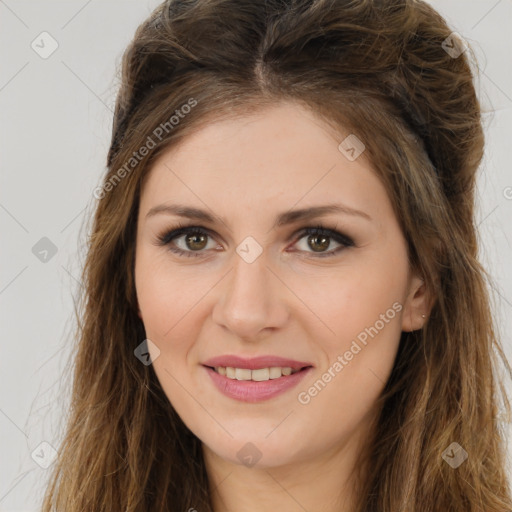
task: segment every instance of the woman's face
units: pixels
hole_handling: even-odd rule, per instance
[[[138,301],[156,373],[166,395],[186,425],[213,455],[240,465],[268,467],[303,461],[353,445],[369,423],[374,404],[390,375],[402,331],[421,328],[425,302],[422,282],[409,271],[406,243],[384,187],[374,173],[352,137],[339,147],[348,134],[338,137],[310,112],[293,103],[281,103],[256,115],[209,124],[161,156],[154,165],[142,192],[138,222],[135,271]],[[314,214],[316,208],[338,205],[328,212]],[[303,230],[320,226],[327,231],[307,233]],[[169,233],[181,227],[190,228],[174,235]]]

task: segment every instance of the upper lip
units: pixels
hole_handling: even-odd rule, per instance
[[[245,358],[233,355],[223,355],[209,359],[202,364],[211,367],[228,367],[244,369],[257,369],[273,367],[288,367],[299,370],[305,367],[313,366],[308,362],[302,362],[290,359],[270,355],[266,355],[253,358]]]

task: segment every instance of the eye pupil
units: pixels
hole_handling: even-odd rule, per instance
[[[329,237],[328,237],[324,235],[314,234],[315,235],[310,235],[308,238],[308,243],[309,243],[314,240],[322,240],[322,242],[320,242],[320,249],[316,249],[313,245],[310,244],[310,247],[316,252],[322,252],[322,250],[324,250],[328,248],[329,244]]]
[[[206,236],[202,234],[196,234],[191,234],[186,237],[186,242],[188,248],[195,250],[199,250],[203,249],[206,245]],[[193,247],[195,243],[199,243],[199,247]],[[201,238],[203,243],[197,241]]]

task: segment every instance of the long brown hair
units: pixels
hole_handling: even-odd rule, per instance
[[[199,440],[185,426],[163,392],[151,365],[143,365],[133,354],[146,335],[138,313],[134,281],[135,233],[141,186],[153,162],[164,151],[208,121],[238,116],[283,100],[301,103],[341,132],[354,134],[366,145],[366,154],[388,191],[409,247],[410,266],[422,275],[435,300],[430,317],[422,330],[403,334],[393,371],[378,404],[381,409],[374,441],[367,446],[368,470],[360,479],[356,512],[510,512],[512,504],[505,466],[505,449],[499,416],[501,407],[510,417],[510,408],[502,383],[497,379],[498,355],[505,358],[493,326],[486,274],[479,261],[474,211],[475,181],[484,146],[480,106],[474,90],[470,53],[433,8],[419,0],[176,0],[163,2],[138,29],[122,60],[122,82],[116,103],[112,138],[103,185],[94,194],[98,198],[84,270],[78,314],[77,349],[68,423],[44,502],[44,512],[212,511],[211,495]],[[456,470],[443,456],[455,441],[469,456]]]

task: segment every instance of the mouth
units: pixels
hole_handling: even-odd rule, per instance
[[[313,365],[290,367],[272,366],[266,367],[244,368],[217,366],[211,366],[203,364],[204,368],[214,385],[221,393],[229,398],[242,402],[254,403],[269,400],[289,392],[299,384],[313,369]],[[253,361],[252,365],[257,366]]]
[[[313,367],[310,365],[304,366],[299,368],[283,367],[268,367],[253,369],[216,366],[211,366],[203,365],[207,368],[222,376],[232,380],[243,381],[250,381],[259,382],[279,379],[302,372]]]

